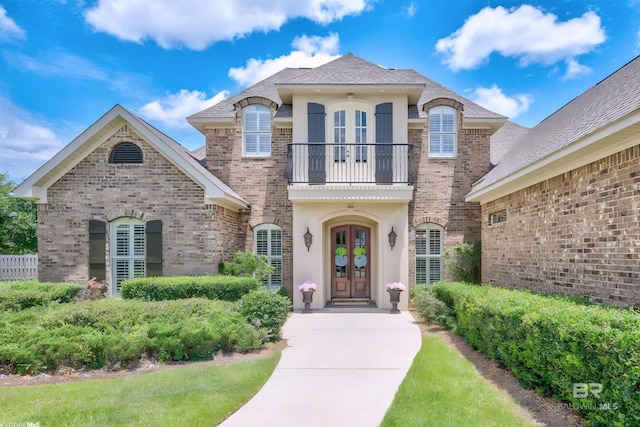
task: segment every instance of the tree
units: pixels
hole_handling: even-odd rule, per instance
[[[10,193],[16,185],[9,178],[7,174],[0,173],[0,254],[16,254],[33,253],[37,252],[37,210],[34,202],[13,197]]]

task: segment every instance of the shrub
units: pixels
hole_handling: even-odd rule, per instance
[[[80,292],[84,286],[73,283],[41,283],[36,280],[23,280],[14,282],[0,282],[0,310],[22,310],[30,307],[46,305],[52,302],[67,303],[72,301]]]
[[[221,262],[219,265],[219,273],[226,275],[248,277],[252,277],[256,279],[261,283],[265,282],[270,274],[274,272],[275,268],[269,264],[268,259],[265,255],[258,255],[251,252],[237,252],[233,254],[233,262]]]
[[[282,286],[279,286],[276,291],[279,295],[289,298],[289,293],[286,287]]]
[[[472,243],[464,243],[447,249],[444,253],[445,265],[455,280],[460,281],[479,284],[481,280],[481,243],[479,241]]]
[[[142,299],[148,301],[155,301],[197,298],[217,299],[227,301],[237,301],[244,295],[261,287],[260,282],[256,279],[244,277],[223,276],[190,276],[156,277],[129,279],[122,282],[121,291],[121,296],[126,299]]]
[[[449,318],[453,315],[453,311],[442,301],[438,299],[430,286],[418,285],[411,290],[410,296],[413,303],[418,314],[424,321],[442,326],[446,326],[450,324]]]
[[[613,307],[587,306],[564,299],[533,294],[529,292],[457,283],[440,283],[433,286],[437,296],[455,309],[455,329],[472,345],[489,357],[498,360],[510,369],[523,385],[568,403],[586,416],[592,426],[615,425],[638,425],[640,421],[640,387],[640,315],[630,310],[621,310]],[[574,393],[574,384],[600,383],[603,389],[599,396],[578,394]]]
[[[104,299],[60,306],[37,307],[19,312],[0,313],[0,365],[15,366],[19,364],[29,364],[31,372],[49,371],[61,366],[79,368],[122,367],[142,359],[169,360],[196,360],[210,357],[217,352],[248,351],[261,345],[257,331],[245,322],[244,317],[228,302],[197,299],[175,301],[147,302],[136,300]]]
[[[75,299],[77,301],[90,301],[99,299],[106,298],[108,287],[106,281],[97,281],[94,277],[86,282],[85,286],[78,294]]]
[[[288,297],[284,297],[273,291],[262,289],[257,291],[244,295],[239,302],[239,310],[249,324],[253,325],[257,329],[262,331],[264,342],[276,341],[280,339],[280,331],[291,309],[291,303]]]

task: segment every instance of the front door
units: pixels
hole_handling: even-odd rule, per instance
[[[370,228],[356,225],[342,225],[331,229],[332,289],[331,298],[370,298],[370,263],[371,259],[370,250]]]

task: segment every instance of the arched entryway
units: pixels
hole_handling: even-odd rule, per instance
[[[337,300],[349,299],[356,300],[370,299],[371,295],[371,243],[371,228],[356,224],[344,224],[332,227],[330,231],[331,241],[329,248],[332,267],[331,272],[331,300]]]

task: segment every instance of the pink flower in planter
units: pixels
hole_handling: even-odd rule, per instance
[[[298,287],[298,290],[303,292],[312,291],[316,291],[317,289],[317,285],[311,281],[306,281]]]
[[[398,290],[403,291],[407,288],[402,283],[398,282],[390,282],[392,283],[387,283],[386,286],[387,290]]]

